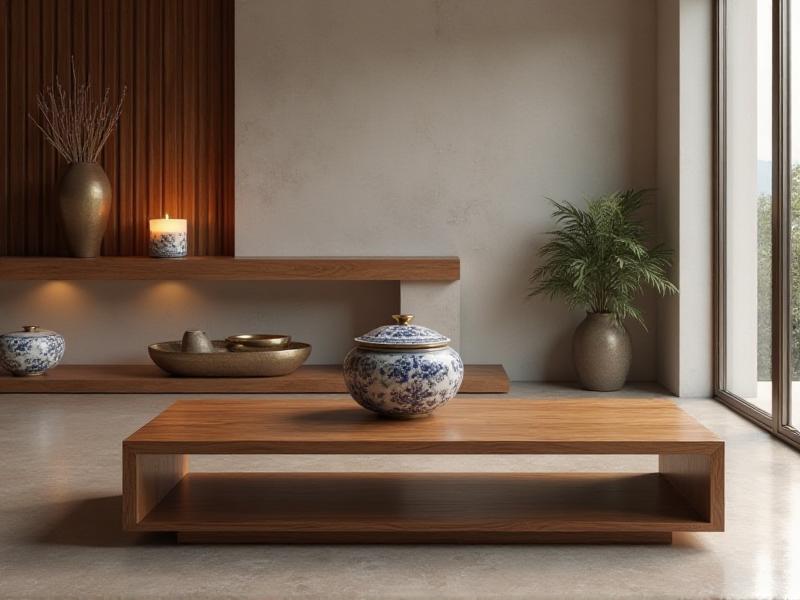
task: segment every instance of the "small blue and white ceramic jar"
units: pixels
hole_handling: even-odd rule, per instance
[[[36,326],[24,326],[23,331],[6,333],[0,336],[0,366],[17,376],[27,376],[40,375],[59,363],[63,357],[65,348],[64,338],[60,334],[47,330],[43,330]]]
[[[393,315],[396,324],[379,327],[362,336],[355,338],[357,346],[348,353],[344,361],[344,377],[349,393],[363,407],[385,416],[397,418],[411,418],[429,415],[456,395],[462,383],[464,370],[463,363],[458,353],[448,346],[450,339],[428,328],[409,324],[414,315]]]

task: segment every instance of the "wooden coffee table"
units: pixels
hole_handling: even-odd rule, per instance
[[[251,400],[183,400],[175,403],[123,442],[123,517],[126,530],[176,532],[182,542],[352,543],[537,543],[581,542],[670,543],[674,531],[722,531],[724,523],[724,442],[670,401],[658,399],[481,399],[457,397],[429,418],[406,421],[387,420],[366,412],[349,399]],[[187,470],[190,454],[643,454],[660,456],[658,473],[202,473]]]

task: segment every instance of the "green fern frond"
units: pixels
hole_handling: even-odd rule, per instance
[[[588,201],[585,210],[568,203],[548,199],[555,206],[552,215],[559,228],[547,234],[552,238],[538,250],[544,262],[534,270],[530,278],[529,296],[544,295],[551,299],[562,297],[570,308],[582,307],[591,312],[606,312],[614,314],[618,320],[635,319],[646,329],[642,312],[634,303],[634,298],[649,287],[662,295],[678,293],[678,289],[669,279],[667,273],[670,269],[672,252],[661,244],[649,249],[645,243],[646,229],[643,223],[634,216],[643,204],[650,189],[616,192]]]

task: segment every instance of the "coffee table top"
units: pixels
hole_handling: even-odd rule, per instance
[[[352,454],[518,454],[615,454],[712,453],[724,444],[720,439],[668,399],[574,399],[456,398],[427,418],[408,420],[394,420],[378,417],[347,398],[309,398],[301,399],[239,400],[182,400],[175,403],[125,440],[124,446],[139,452],[169,453],[260,454],[304,454],[327,453]]]

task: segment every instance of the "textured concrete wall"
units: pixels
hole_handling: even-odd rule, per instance
[[[757,23],[759,16],[769,22],[770,10],[757,11],[758,0],[739,0],[726,8],[727,36],[734,42],[727,44],[726,61],[726,207],[725,214],[726,240],[726,326],[727,360],[725,389],[745,398],[757,397],[758,391],[758,160],[758,129],[759,101]]]
[[[660,240],[676,251],[671,274],[672,281],[679,285],[680,264],[679,209],[680,116],[679,109],[679,47],[680,43],[679,0],[660,0],[657,4],[657,80],[658,100],[657,108],[658,142],[658,159],[657,176],[658,188],[657,219]],[[679,343],[680,309],[680,296],[667,296],[659,301],[657,335],[657,380],[669,390],[677,394],[680,386]]]
[[[680,132],[680,219],[679,223],[681,266],[679,284],[681,288],[680,347],[681,380],[679,394],[684,397],[707,397],[713,394],[713,236],[713,179],[712,175],[713,155],[713,67],[712,63],[713,37],[713,0],[681,0],[680,17],[681,28],[680,41]]]
[[[237,255],[459,255],[462,260],[461,305],[461,349],[466,362],[503,362],[514,379],[573,379],[569,348],[571,332],[582,316],[544,299],[526,300],[527,276],[536,264],[535,253],[551,223],[547,197],[574,200],[619,188],[655,185],[655,1],[638,0],[336,0],[238,0],[236,6],[236,89]],[[654,378],[655,302],[645,301],[652,333],[631,326],[636,348],[632,379]],[[319,322],[321,336],[328,324]]]
[[[713,206],[712,153],[713,114],[712,109],[713,73],[712,64],[713,0],[658,0],[658,179],[659,183],[658,224],[661,238],[677,251],[672,277],[681,290],[680,295],[663,299],[659,306],[658,351],[658,380],[676,395],[688,397],[705,397],[712,394],[713,370],[713,276],[712,210]]]
[[[384,322],[405,303],[423,316],[425,298],[439,314],[447,297],[461,297],[461,352],[469,362],[503,362],[514,379],[571,380],[570,335],[582,316],[546,299],[526,300],[527,276],[536,265],[535,253],[552,225],[547,197],[575,200],[618,188],[655,185],[655,1],[648,0],[241,0],[236,3],[236,87],[237,253],[241,255],[459,255],[462,260],[462,283],[437,291],[423,285],[371,284],[140,283],[132,282],[1,284],[0,293],[3,331],[33,322],[67,334],[67,362],[147,362],[146,344],[179,337],[185,328],[205,328],[216,337],[240,331],[284,330],[316,346],[311,362],[341,361],[354,336]],[[651,333],[632,325],[635,351],[632,379],[654,379],[655,302],[645,301]]]
[[[148,363],[147,346],[155,342],[180,339],[185,329],[205,329],[214,340],[242,332],[284,332],[293,335],[295,340],[311,343],[313,348],[309,363],[338,363],[352,345],[352,337],[367,331],[399,309],[399,285],[395,282],[355,282],[343,284],[330,282],[75,282],[54,281],[50,282],[0,282],[3,330],[19,330],[23,324],[36,324],[62,333],[66,339],[65,363]]]

